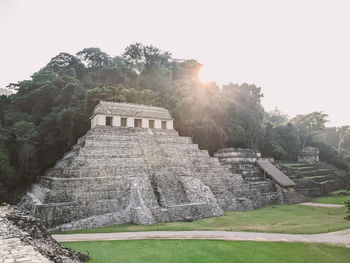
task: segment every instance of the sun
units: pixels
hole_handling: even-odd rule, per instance
[[[203,66],[202,66],[199,71],[198,74],[198,80],[199,80],[204,83],[213,81],[212,77],[211,76],[210,72],[208,72],[208,68],[207,68]]]

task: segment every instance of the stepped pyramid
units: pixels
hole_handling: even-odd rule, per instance
[[[141,105],[102,102],[96,107],[91,120],[91,128],[53,168],[48,170],[24,197],[18,205],[20,209],[41,219],[44,224],[52,230],[71,230],[131,222],[138,224],[148,224],[158,222],[183,221],[222,215],[228,210],[252,209],[261,206],[259,194],[247,187],[241,175],[234,175],[219,163],[218,158],[210,157],[207,151],[200,150],[188,137],[180,137],[173,127],[173,121],[167,109]]]

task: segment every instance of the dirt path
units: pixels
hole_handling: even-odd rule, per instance
[[[288,234],[266,233],[244,232],[214,231],[161,231],[139,232],[100,233],[84,234],[68,234],[52,235],[58,242],[81,241],[95,241],[118,240],[152,239],[202,239],[225,240],[248,241],[269,241],[292,242],[296,242],[325,243],[335,245],[340,245],[350,247],[350,230],[346,230],[321,234]]]
[[[301,203],[301,205],[316,207],[320,207],[333,208],[337,208],[344,207],[344,205],[338,204],[334,204],[318,203],[314,203],[308,202],[310,203]]]

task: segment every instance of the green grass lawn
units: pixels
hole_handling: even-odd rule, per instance
[[[321,197],[313,199],[313,202],[318,203],[336,204],[344,204],[345,201],[350,201],[350,195],[346,196],[329,196]]]
[[[99,233],[118,232],[141,231],[150,231],[169,230],[173,231],[190,230],[214,230],[237,231],[249,231],[283,233],[321,233],[346,229],[350,228],[350,222],[345,220],[346,208],[325,208],[311,207],[299,205],[279,205],[277,206],[271,206],[260,209],[254,210],[234,212],[228,212],[225,216],[202,219],[191,222],[183,222],[161,223],[146,225],[136,225],[130,223],[77,231],[59,232],[62,233]]]
[[[127,241],[104,241],[82,242],[74,242],[62,243],[63,245],[85,253],[89,251],[91,258],[90,263],[108,263],[121,262],[125,263],[132,262],[142,263],[151,262],[162,262],[175,263],[184,262],[188,263],[195,262],[201,263],[210,262],[218,262],[223,263],[227,262],[244,263],[314,263],[328,263],[349,262],[350,256],[350,249],[343,247],[331,246],[323,244],[307,243],[260,242],[240,241],[197,240],[129,240]]]

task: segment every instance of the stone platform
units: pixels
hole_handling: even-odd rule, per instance
[[[207,151],[199,150],[198,146],[192,143],[190,138],[182,137],[174,130],[127,127],[97,126],[80,139],[56,164],[54,168],[48,170],[45,174],[19,204],[20,209],[41,219],[44,224],[52,230],[64,230],[79,229],[131,222],[138,224],[146,224],[158,222],[183,221],[223,215],[225,211],[252,209],[262,206],[260,194],[247,186],[241,175],[234,175],[227,168],[222,166],[217,158],[210,157]]]

